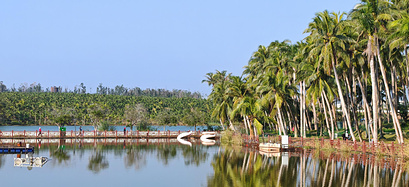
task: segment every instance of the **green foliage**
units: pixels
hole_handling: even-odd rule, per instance
[[[402,120],[406,123],[407,123],[409,119],[408,112],[409,107],[405,105],[400,105],[402,104],[398,105],[398,112]]]
[[[205,123],[205,114],[196,108],[191,108],[191,110],[187,110],[185,114],[185,115],[182,120],[184,124],[191,126],[195,126],[195,130],[197,125],[201,125]]]
[[[99,127],[98,126],[98,131],[114,131],[115,129],[112,125],[111,127],[111,123],[108,121],[103,121]]]
[[[162,126],[169,125],[173,125],[177,124],[178,120],[175,113],[170,110],[161,110],[163,111],[159,112],[155,119],[158,124]]]
[[[161,123],[156,121],[156,116],[164,111],[170,111],[173,117],[168,122],[174,124],[181,123],[185,114],[184,111],[189,105],[189,108],[194,107],[199,109],[205,113],[206,119],[210,118],[211,103],[204,99],[197,99],[184,97],[178,98],[167,98],[159,97],[110,95],[90,94],[60,93],[31,92],[29,93],[20,92],[2,92],[0,95],[0,125],[55,125],[56,121],[69,125],[75,123],[85,125],[96,125],[107,118],[113,123],[117,124],[128,123],[129,118],[125,118],[126,106],[132,107],[139,104],[144,107],[147,120],[152,122]],[[58,119],[61,114],[66,116],[61,119]]]
[[[234,145],[241,146],[243,142],[243,140],[240,134],[234,132],[229,130],[225,130],[227,131],[223,131],[221,135],[221,140],[220,140],[222,145]]]
[[[153,125],[146,120],[144,120],[140,121],[137,125],[137,130],[141,131],[145,131],[152,130],[154,129],[150,126]]]

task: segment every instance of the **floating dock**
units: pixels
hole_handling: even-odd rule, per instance
[[[23,154],[32,153],[34,152],[34,147],[32,146],[27,147],[11,146],[0,146],[0,154],[20,154],[25,153]]]

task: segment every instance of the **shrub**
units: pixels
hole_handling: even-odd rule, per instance
[[[226,130],[221,133],[221,144],[224,145],[242,145],[243,141],[243,140],[240,134],[234,132],[230,130]]]
[[[100,126],[98,128],[99,131],[114,131],[115,129],[114,127],[109,124],[111,123],[107,121],[103,121],[105,122],[102,122]]]

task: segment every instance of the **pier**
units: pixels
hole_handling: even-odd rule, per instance
[[[67,132],[59,131],[43,131],[40,135],[38,131],[0,131],[0,139],[78,139],[101,138],[114,138],[118,139],[125,138],[144,139],[157,138],[155,139],[167,138],[176,139],[178,135],[187,131],[162,131],[158,130],[159,131],[99,131],[65,131]],[[199,131],[194,131],[188,138],[200,139],[203,132]],[[220,132],[216,132],[216,139],[220,137]]]

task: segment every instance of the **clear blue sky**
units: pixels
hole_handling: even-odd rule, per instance
[[[226,70],[240,76],[252,53],[261,45],[266,45],[275,40],[289,39],[294,43],[304,38],[303,32],[316,13],[326,9],[330,11],[350,11],[359,0],[295,0],[291,1],[273,0],[148,0],[49,0],[27,1],[0,1],[0,80],[10,88],[14,83],[16,88],[24,83],[40,82],[43,87],[60,86],[71,90],[82,82],[94,93],[99,83],[112,88],[122,84],[126,87],[178,89],[196,91],[206,95],[210,93],[211,88],[200,82],[205,78],[205,74],[216,70]]]

